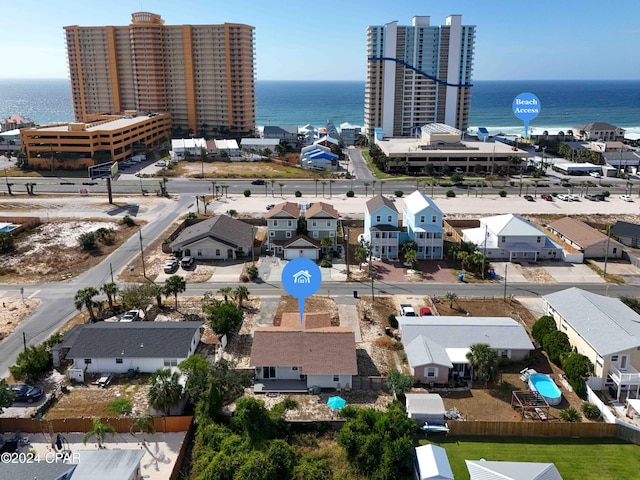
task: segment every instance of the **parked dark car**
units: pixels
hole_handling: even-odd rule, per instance
[[[41,387],[33,386],[25,384],[14,384],[9,387],[15,394],[15,402],[21,402],[32,403],[40,398],[44,395],[44,391]]]
[[[257,179],[253,181],[250,183],[253,185],[263,185],[265,184],[265,180],[261,179]]]
[[[534,200],[533,196],[529,195],[524,195],[524,197],[523,198],[528,201],[533,202]]]

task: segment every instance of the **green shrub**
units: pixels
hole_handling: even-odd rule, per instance
[[[243,191],[243,195],[246,197],[250,197],[251,195],[251,190],[248,189]]]
[[[132,411],[132,405],[130,400],[126,398],[119,398],[108,403],[107,408],[110,414],[117,416],[124,414],[125,415],[129,415]]]
[[[388,318],[388,322],[391,327],[392,328],[397,329],[399,325],[396,316],[393,314],[389,314]]]
[[[535,341],[541,344],[543,339],[547,334],[551,333],[557,330],[555,321],[552,317],[547,315],[543,315],[533,325],[531,333]]]
[[[451,198],[456,197],[456,195],[455,191],[451,190],[447,190],[446,193],[446,197]]]
[[[78,239],[81,249],[86,250],[92,250],[97,248],[97,241],[96,236],[94,232],[86,232],[79,235]]]
[[[297,197],[301,197],[302,196],[302,192],[298,190],[296,190],[294,194],[296,198]]]
[[[395,196],[399,198],[403,196],[403,191],[399,190],[397,190],[394,192]]]
[[[583,402],[581,406],[581,410],[584,416],[589,419],[596,419],[600,417],[601,413],[599,408],[594,404],[590,402]]]
[[[136,225],[136,223],[134,219],[130,216],[128,215],[126,215],[122,218],[120,223],[128,227],[132,227]]]
[[[507,192],[505,190],[501,190],[498,192],[499,196],[503,198],[507,196]]]
[[[542,343],[542,347],[548,355],[550,360],[557,365],[560,365],[562,358],[571,352],[571,346],[567,335],[563,332],[556,330],[544,336]]]
[[[332,267],[332,263],[331,261],[327,259],[323,259],[320,263],[320,267],[326,268],[330,268]]]
[[[349,197],[353,197],[355,196],[355,192],[353,190],[349,190],[346,192],[346,196]]]
[[[254,265],[251,266],[247,268],[247,273],[249,277],[250,280],[253,281],[258,277],[259,273],[258,268]]]
[[[608,197],[610,196],[610,192],[607,190],[606,190],[603,192],[601,193],[605,196],[603,197]]]
[[[562,421],[572,423],[581,422],[582,417],[578,411],[574,407],[570,407],[565,409],[560,412],[559,416]]]

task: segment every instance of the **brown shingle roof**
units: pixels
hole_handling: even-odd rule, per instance
[[[336,209],[331,205],[327,203],[323,202],[315,202],[307,209],[306,214],[306,218],[314,218],[318,219],[323,218],[329,218],[338,219],[339,215]]]
[[[570,217],[564,217],[549,224],[548,228],[552,229],[573,242],[583,248],[587,248],[607,240],[607,236],[601,232],[580,221],[577,220]]]
[[[279,327],[260,327],[255,330],[251,353],[250,366],[297,366],[301,368],[301,374],[308,375],[323,375],[338,374],[357,375],[357,368],[355,336],[351,328],[336,327],[317,329],[308,331],[300,330],[295,330]]]
[[[297,246],[294,248],[314,248],[318,249],[322,247],[320,242],[305,235],[301,234],[296,236],[291,239],[287,240],[282,244],[284,248],[288,248],[292,244],[298,240],[303,239],[309,243],[310,245],[306,247],[301,246]]]
[[[298,205],[294,203],[290,202],[283,202],[276,205],[267,213],[266,218],[270,218],[274,216],[279,213],[284,212],[288,213],[292,218],[298,219],[300,215],[300,211]]]

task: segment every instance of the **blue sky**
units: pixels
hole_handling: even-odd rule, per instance
[[[35,0],[30,2],[15,2],[3,9],[4,19],[0,41],[2,56],[0,78],[67,78],[67,71],[63,25],[128,25],[133,11],[148,11],[160,14],[167,24],[245,23],[256,27],[256,68],[258,80],[364,80],[366,69],[366,28],[370,25],[382,25],[394,20],[408,26],[415,15],[431,16],[431,25],[443,25],[448,14],[462,14],[463,24],[477,25],[474,80],[601,79],[640,79],[640,2],[636,0],[618,0],[613,3],[591,0],[542,0],[523,2],[516,0],[468,0],[446,1],[388,0],[322,0],[315,2],[296,2],[292,0],[134,0]]]

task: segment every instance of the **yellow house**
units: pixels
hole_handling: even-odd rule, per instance
[[[167,113],[153,113],[146,115],[139,115],[134,111],[126,111],[124,115],[92,115],[88,123],[71,123],[27,128],[20,130],[20,140],[27,157],[28,164],[36,168],[53,170],[58,168],[69,169],[78,169],[109,161],[122,161],[134,156],[134,144],[146,149],[159,146],[163,140],[168,139],[171,125],[171,116]],[[97,151],[102,153],[94,161]]]
[[[640,316],[618,299],[594,294],[574,287],[544,296],[545,311],[555,319],[557,328],[566,334],[575,351],[588,357],[594,365],[595,370],[588,383],[593,390],[614,389],[618,400],[633,391],[637,399],[640,392]]]

